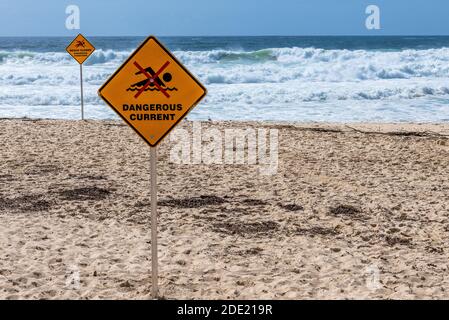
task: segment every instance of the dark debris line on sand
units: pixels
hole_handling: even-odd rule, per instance
[[[293,211],[291,212],[299,211],[303,211],[304,209],[304,207],[300,205],[294,204],[283,204],[279,203],[278,206],[288,211]]]
[[[430,131],[402,131],[384,132],[378,131],[380,132],[372,131],[366,131],[362,130],[346,125],[346,127],[356,132],[364,134],[372,134],[383,135],[394,136],[415,137],[449,137],[449,135],[441,134],[436,132]]]
[[[449,135],[439,133],[431,131],[394,131],[390,132],[374,131],[367,131],[359,129],[346,125],[346,127],[352,131],[363,134],[395,136],[412,137],[449,137]],[[340,129],[329,128],[315,127],[299,127],[292,125],[279,125],[275,126],[267,126],[270,128],[274,128],[291,130],[311,132],[324,133],[345,133],[350,132]]]
[[[332,228],[328,228],[319,226],[314,226],[310,228],[299,228],[299,226],[296,230],[296,234],[299,235],[303,235],[310,236],[312,237],[316,235],[327,236],[334,236],[339,234],[340,233],[336,230]]]
[[[83,188],[69,189],[63,190],[58,192],[58,195],[64,200],[72,201],[83,200],[102,200],[106,198],[111,194],[114,189],[107,189],[96,187],[81,187]]]
[[[336,215],[355,215],[361,213],[361,211],[360,209],[350,205],[338,205],[334,207],[332,207],[328,210],[331,214]]]
[[[271,221],[264,221],[262,222],[245,223],[237,222],[222,222],[213,224],[213,231],[216,232],[223,233],[229,235],[229,234],[242,236],[249,235],[267,235],[279,229],[279,224],[275,222]]]
[[[216,196],[210,196],[202,195],[198,197],[193,197],[181,199],[175,199],[161,200],[157,202],[161,206],[175,207],[186,208],[198,208],[203,206],[212,205],[220,205],[228,201],[224,200],[226,199]]]
[[[56,203],[56,199],[47,200],[49,194],[33,194],[12,198],[0,197],[0,211],[4,211],[8,210],[28,212],[47,211]],[[112,193],[113,189],[106,189],[95,187],[82,187],[84,188],[68,189],[56,192],[61,198],[61,200],[73,201],[102,200],[108,197]]]
[[[6,198],[0,197],[0,211],[4,211],[8,210],[29,212],[46,211],[50,209],[54,203],[50,201],[45,200],[43,195],[35,194],[37,195],[28,195],[15,198]]]
[[[256,199],[245,199],[241,202],[248,205],[257,206],[263,206],[268,204],[267,202],[262,200]]]
[[[233,200],[227,199],[225,197],[221,197],[213,195],[201,195],[201,196],[185,198],[181,199],[167,199],[158,201],[158,204],[162,206],[174,207],[187,208],[197,208],[205,206],[214,205],[220,205],[226,203],[233,202]],[[265,206],[270,204],[264,200],[247,198],[240,201],[239,203],[245,204],[251,206]],[[305,210],[303,206],[295,204],[285,204],[279,203],[278,206],[288,211],[300,211]],[[148,204],[138,203],[135,205],[138,206],[146,205]]]

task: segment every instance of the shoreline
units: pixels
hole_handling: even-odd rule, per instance
[[[203,129],[270,128],[279,130],[278,169],[274,175],[260,175],[257,166],[246,164],[178,164],[171,161],[172,143],[169,136],[158,148],[158,184],[160,293],[166,299],[411,299],[447,298],[449,279],[446,275],[449,256],[449,210],[447,169],[449,165],[449,124],[348,124],[285,123],[275,124],[264,122],[202,121]],[[151,290],[149,147],[121,120],[2,120],[0,182],[0,298],[9,299],[149,299]],[[190,131],[193,123],[184,120],[178,128]]]
[[[217,124],[224,123],[233,123],[241,125],[245,124],[254,125],[256,124],[281,126],[290,125],[301,127],[314,126],[312,127],[326,126],[330,127],[353,126],[372,128],[374,126],[380,129],[383,129],[389,127],[400,127],[403,129],[409,129],[429,126],[430,127],[434,127],[438,130],[446,130],[445,126],[449,126],[449,121],[433,122],[425,122],[421,121],[413,122],[379,122],[371,121],[363,122],[365,121],[357,122],[336,122],[314,121],[289,121],[267,120],[191,120],[188,117],[181,122],[191,123],[196,122]],[[48,118],[8,117],[0,117],[0,121],[9,121],[50,122],[81,122],[83,121],[87,123],[92,122],[105,123],[109,122],[114,123],[116,122],[125,124],[122,119],[90,119],[88,118],[83,120],[79,119],[58,119]]]

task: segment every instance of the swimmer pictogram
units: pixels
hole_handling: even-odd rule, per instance
[[[137,67],[138,71],[134,75],[140,75],[142,74],[147,78],[138,82],[131,84],[127,91],[139,91],[133,96],[137,99],[143,92],[148,91],[159,91],[169,98],[170,96],[166,91],[177,91],[177,87],[168,87],[166,84],[172,80],[172,74],[168,72],[163,73],[170,63],[168,61],[156,72],[150,67],[142,68],[138,62],[134,60],[133,64]],[[160,75],[162,74],[162,80]]]
[[[77,40],[75,46],[76,48],[83,47],[84,49],[85,45],[85,41],[81,40]]]

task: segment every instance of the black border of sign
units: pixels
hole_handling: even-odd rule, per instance
[[[170,52],[155,36],[151,35],[145,39],[143,43],[139,45],[123,64],[116,70],[100,88],[98,91],[98,95],[129,125],[150,147],[156,147],[187,115],[207,94],[207,90],[199,81],[171,52]],[[118,111],[101,93],[104,88],[121,70],[136,54],[149,40],[153,40],[177,63],[178,63],[185,72],[203,89],[203,93],[192,105],[169,129],[166,133],[153,144],[146,140],[144,136],[136,129],[132,126],[130,122],[124,117]]]
[[[66,48],[66,52],[76,61],[80,64],[83,64],[93,53],[96,49],[94,46],[83,34],[79,33],[70,43]],[[81,63],[76,59],[72,56],[68,50],[68,49],[73,43],[80,35],[90,44],[93,48],[92,52],[87,56],[85,60]]]

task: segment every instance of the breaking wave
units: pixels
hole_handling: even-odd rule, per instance
[[[312,81],[328,81],[332,82],[347,81],[357,81],[381,79],[407,79],[419,77],[428,77],[432,78],[449,77],[449,48],[418,50],[387,51],[347,50],[330,50],[311,48],[274,48],[256,51],[246,52],[219,50],[201,51],[175,51],[175,55],[184,63],[195,68],[196,72],[207,84],[262,83],[277,83],[295,80]],[[0,66],[16,65],[25,66],[74,65],[73,59],[66,52],[36,52],[14,51],[0,51]],[[124,51],[104,50],[98,49],[86,62],[86,66],[117,66],[127,58],[132,51]],[[38,75],[29,78],[29,82],[35,82],[37,77],[49,77],[38,73]],[[0,81],[5,80],[5,74],[2,73]],[[20,79],[19,84],[23,84],[24,79]]]
[[[209,93],[204,104],[212,108],[224,108],[253,110],[251,106],[273,107],[286,106],[294,108],[311,104],[316,107],[320,103],[339,106],[339,102],[346,102],[346,105],[363,106],[368,103],[375,103],[380,106],[389,100],[392,107],[398,100],[409,101],[415,99],[445,99],[449,97],[449,47],[418,50],[411,49],[391,51],[383,50],[346,50],[291,47],[265,49],[256,51],[220,50],[198,51],[174,51],[175,55],[204,83],[208,85]],[[0,51],[0,106],[79,106],[79,70],[75,61],[65,52]],[[103,106],[103,102],[97,96],[98,88],[130,54],[133,50],[107,50],[97,49],[86,62],[84,71],[85,97],[87,105]],[[257,115],[259,111],[251,111],[251,115]],[[223,114],[230,113],[220,109]]]

